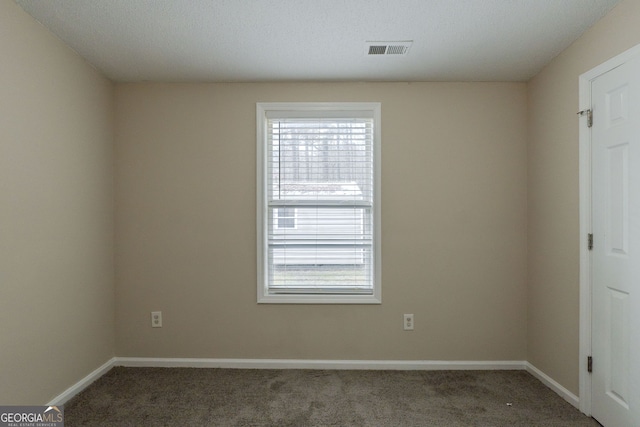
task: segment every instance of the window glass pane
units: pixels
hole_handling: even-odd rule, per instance
[[[354,199],[371,201],[373,197],[372,119],[315,119],[282,119],[269,121],[270,153],[269,165],[270,173],[269,197],[274,200],[297,200],[301,198],[308,200],[350,200]]]
[[[296,227],[296,218],[295,216],[296,210],[292,208],[280,208],[275,210],[277,213],[277,228],[282,229],[286,228],[291,229]]]

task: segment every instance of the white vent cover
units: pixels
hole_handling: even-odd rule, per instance
[[[399,56],[407,55],[413,41],[367,41],[365,44],[365,55],[368,56]]]

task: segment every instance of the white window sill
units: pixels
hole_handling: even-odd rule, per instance
[[[374,295],[286,295],[279,294],[275,295],[260,295],[257,302],[260,304],[381,304],[381,297]]]

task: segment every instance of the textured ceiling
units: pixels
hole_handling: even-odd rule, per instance
[[[219,81],[526,81],[613,7],[619,0],[17,0],[17,3],[107,76],[116,81],[214,82]],[[414,40],[407,56],[365,56],[365,41]]]

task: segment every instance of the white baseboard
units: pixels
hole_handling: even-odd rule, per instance
[[[196,358],[153,358],[131,357],[114,357],[49,402],[46,406],[56,406],[64,404],[110,370],[113,366],[134,367],[174,367],[207,368],[246,369],[322,369],[345,370],[526,370],[575,407],[579,409],[579,398],[543,372],[527,361],[454,361],[406,360],[317,360],[295,359],[218,359]]]
[[[88,375],[46,404],[46,406],[59,406],[63,405],[73,397],[79,393],[111,369],[114,365],[117,358],[113,357],[101,366],[93,371]]]
[[[526,361],[526,370],[548,387],[559,395],[563,398],[568,402],[578,409],[580,410],[579,397],[572,393],[564,387],[540,370],[530,363]]]
[[[179,367],[202,368],[253,369],[315,369],[354,370],[522,370],[526,368],[526,361],[433,361],[413,360],[409,361],[399,360],[328,360],[284,359],[207,359],[185,358],[152,358],[118,357],[115,362],[115,366],[135,367]]]

